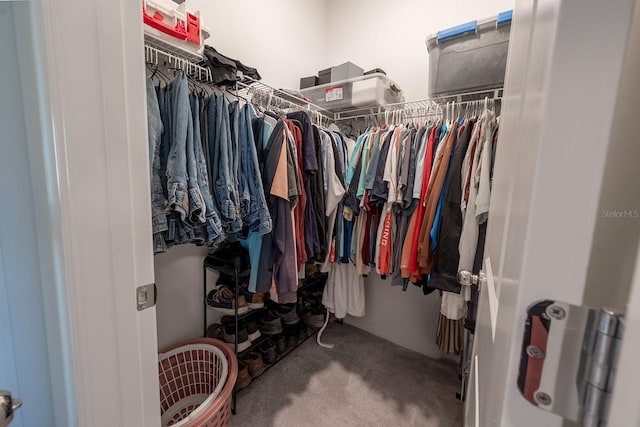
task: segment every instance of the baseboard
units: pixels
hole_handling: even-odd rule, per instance
[[[435,343],[430,343],[426,341],[419,340],[414,337],[407,335],[404,331],[392,328],[387,325],[377,323],[365,322],[360,318],[348,316],[344,322],[372,334],[380,337],[400,346],[419,353],[433,359],[439,359],[447,356],[439,350]]]

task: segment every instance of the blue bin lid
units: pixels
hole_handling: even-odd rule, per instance
[[[471,32],[476,32],[478,25],[478,20],[468,22],[444,30],[438,31],[437,35],[434,37],[438,42],[455,37],[461,36]],[[495,21],[497,26],[503,25],[511,22],[513,13],[513,10],[508,10],[499,13]]]

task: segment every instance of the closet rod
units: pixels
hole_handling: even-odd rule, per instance
[[[404,102],[387,104],[386,106],[368,107],[334,113],[334,120],[338,121],[382,115],[386,112],[390,112],[406,110],[430,110],[442,108],[430,99],[423,99],[425,100],[406,101]]]
[[[493,89],[468,92],[420,100],[388,104],[386,106],[368,107],[339,112],[334,113],[334,121],[341,121],[361,118],[374,117],[387,113],[391,113],[401,111],[404,117],[425,116],[418,111],[427,109],[427,116],[441,114],[447,103],[455,102],[455,105],[465,105],[482,101],[486,98],[493,101],[501,101],[503,88]]]
[[[247,76],[244,76],[238,80],[238,86],[245,90],[247,95],[249,95],[253,92],[260,92],[269,97],[267,102],[268,106],[272,105],[274,102],[280,104],[287,104],[295,108],[299,108],[322,115],[326,120],[334,120],[334,113],[305,99],[298,96],[273,87]]]

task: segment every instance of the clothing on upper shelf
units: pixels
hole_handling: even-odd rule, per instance
[[[211,46],[205,45],[203,53],[204,55],[202,65],[210,69],[214,85],[233,85],[238,79],[238,70],[244,76],[252,77],[255,80],[260,80],[261,76],[255,68],[246,66],[238,60],[227,57],[219,52]]]

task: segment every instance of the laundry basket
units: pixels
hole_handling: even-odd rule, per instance
[[[162,426],[187,427],[219,427],[228,425],[231,414],[232,393],[237,377],[237,359],[231,349],[219,340],[207,338],[199,338],[186,341],[170,347],[160,352],[158,364],[160,388],[161,418]]]

